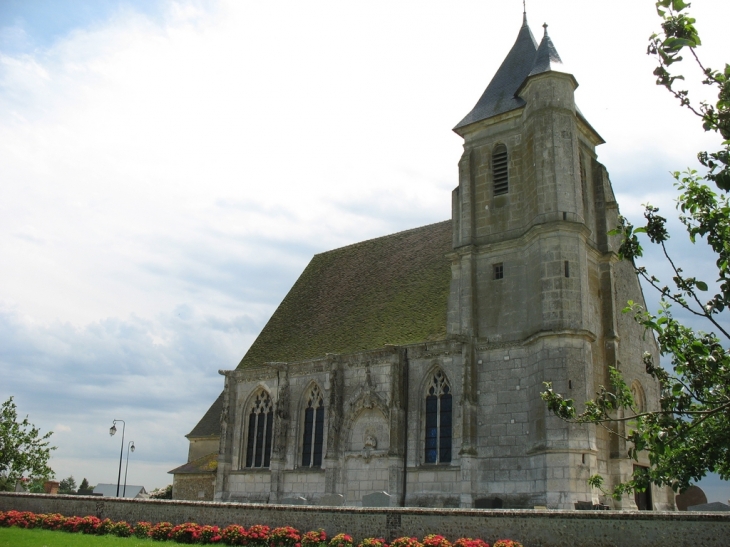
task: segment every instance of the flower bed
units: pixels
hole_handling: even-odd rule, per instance
[[[37,514],[30,512],[10,511],[0,513],[0,527],[40,528],[75,533],[128,537],[149,538],[160,541],[172,541],[188,544],[219,544],[252,547],[354,547],[353,537],[340,532],[329,540],[324,530],[311,531],[303,534],[291,527],[270,528],[264,525],[254,525],[247,529],[242,526],[233,524],[221,530],[218,526],[201,525],[194,523],[186,523],[175,526],[168,522],[155,523],[139,522],[134,526],[124,521],[114,522],[109,519],[102,520],[93,516],[80,517],[76,516],[66,517],[59,514]],[[421,541],[414,537],[403,537],[395,539],[389,544],[382,538],[364,538],[356,547],[491,547],[488,543],[480,539],[460,538],[451,543],[441,535],[428,535]],[[492,547],[522,547],[521,543],[508,539],[495,541]]]

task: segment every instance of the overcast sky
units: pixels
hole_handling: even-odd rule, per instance
[[[148,0],[1,0],[0,13],[0,401],[13,394],[20,413],[45,430],[54,430],[52,466],[60,479],[72,474],[94,483],[116,482],[121,438],[107,435],[114,417],[127,421],[126,438],[138,446],[130,460],[128,482],[152,489],[172,482],[167,471],[187,461],[187,434],[223,388],[217,371],[234,367],[314,253],[448,218],[462,142],[451,130],[474,105],[514,41],[522,21],[520,0],[397,1],[239,1],[183,2]],[[668,172],[696,165],[695,153],[719,143],[653,81],[653,61],[645,55],[648,36],[659,27],[652,0],[529,0],[527,16],[538,41],[545,21],[556,47],[580,84],[576,97],[581,110],[607,142],[597,152],[609,171],[624,214],[637,219],[646,200],[672,213],[674,193]],[[727,61],[726,23],[730,18],[730,1],[698,0],[693,8],[704,43],[700,54],[714,68]],[[700,269],[711,257],[681,243],[677,252]],[[702,484],[711,500],[728,501],[730,489],[713,481]]]

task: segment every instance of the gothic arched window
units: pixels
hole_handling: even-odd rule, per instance
[[[449,383],[442,371],[437,371],[433,376],[427,390],[426,398],[425,429],[425,463],[446,463],[451,462],[452,456],[452,397]]]
[[[324,424],[324,405],[322,392],[319,387],[315,384],[311,389],[306,400],[304,412],[302,448],[302,461],[301,465],[304,467],[321,467],[323,450]]]
[[[270,461],[272,442],[273,414],[273,405],[270,395],[262,389],[254,398],[251,404],[248,423],[245,467],[252,468],[269,467]]]
[[[492,156],[492,168],[494,196],[508,193],[509,189],[508,160],[508,152],[506,147],[504,144],[500,144],[495,147]]]

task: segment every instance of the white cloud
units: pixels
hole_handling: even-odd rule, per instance
[[[134,456],[146,486],[161,486],[170,478],[162,473],[184,461],[185,437],[223,386],[216,370],[233,367],[314,252],[448,218],[462,142],[449,130],[470,110],[516,37],[520,22],[519,6],[470,0],[454,5],[428,1],[351,3],[317,0],[310,2],[167,2],[166,16],[155,20],[126,8],[105,22],[77,29],[45,49],[0,49],[0,248],[0,376],[12,378],[0,388],[0,397],[16,393],[19,410],[49,429],[61,419],[54,463],[60,475],[79,474],[82,459],[92,482],[112,482],[119,440],[106,438],[112,418],[124,417],[138,449]],[[636,205],[646,200],[670,210],[673,192],[667,172],[693,164],[696,151],[710,145],[695,121],[653,84],[651,60],[643,55],[648,34],[659,26],[651,2],[620,1],[607,4],[558,0],[548,5],[527,6],[534,31],[546,19],[555,44],[581,84],[576,97],[585,115],[608,142],[598,152],[610,171],[625,214],[640,216]],[[717,1],[694,6],[711,64],[724,60],[724,24],[730,15],[729,4]],[[18,48],[26,37],[4,34]]]

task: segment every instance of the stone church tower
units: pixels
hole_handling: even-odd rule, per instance
[[[587,477],[600,472],[610,482],[626,480],[634,469],[623,441],[600,427],[569,425],[550,415],[539,395],[546,380],[580,404],[609,382],[609,365],[621,369],[642,408],[656,408],[660,394],[641,364],[644,351],[658,354],[654,340],[621,311],[628,301],[644,302],[632,265],[618,260],[615,240],[606,234],[617,224],[618,210],[606,169],[596,159],[596,147],[604,142],[577,108],[574,96],[578,81],[564,66],[546,30],[538,47],[525,18],[515,43],[473,110],[453,129],[464,139],[464,152],[459,163],[459,183],[452,196],[452,220],[356,244],[315,256],[235,370],[225,371],[225,391],[191,433],[189,462],[174,471],[176,497],[256,502],[289,502],[362,504],[366,495],[385,490],[394,505],[452,507],[575,508],[576,504],[605,503],[614,508],[672,508],[672,496],[663,489],[615,502],[588,487]]]

